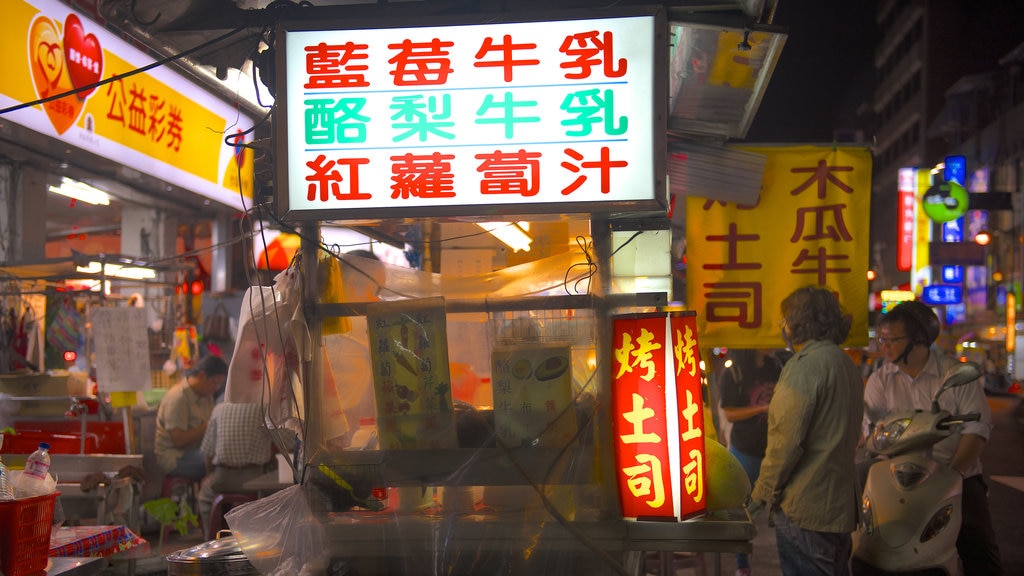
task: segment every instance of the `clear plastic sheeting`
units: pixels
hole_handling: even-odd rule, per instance
[[[334,436],[330,421],[302,424],[301,486],[238,507],[226,517],[243,544],[255,528],[261,536],[251,541],[264,542],[268,525],[278,534],[323,529],[330,573],[388,575],[521,574],[641,574],[645,551],[748,552],[754,529],[744,513],[717,512],[699,520],[684,522],[642,522],[620,519],[611,433],[607,318],[613,303],[589,293],[599,281],[588,255],[580,249],[485,275],[453,278],[395,267],[357,256],[339,255],[343,303],[333,297],[298,307],[315,337],[320,320],[338,315],[350,318],[345,331],[311,338],[312,350],[322,349],[322,376],[312,383],[314,371],[300,371],[308,418],[331,419],[330,409],[315,409],[336,397],[348,433]],[[282,574],[284,546],[256,544],[245,552],[264,574]],[[351,440],[356,429],[375,426],[376,450]],[[641,295],[616,296],[615,308],[642,303]],[[299,555],[315,556],[316,569],[325,566],[320,553],[303,548]],[[267,512],[270,498],[289,513]],[[275,560],[267,572],[253,557]],[[262,513],[257,523],[235,524]],[[302,574],[302,562],[288,564]]]

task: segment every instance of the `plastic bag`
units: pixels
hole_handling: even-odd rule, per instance
[[[248,288],[242,299],[239,316],[237,341],[232,355],[227,378],[225,400],[234,403],[267,403],[275,383],[267,380],[266,376],[273,373],[267,364],[273,364],[276,357],[282,363],[285,356],[285,339],[281,334],[286,334],[301,297],[298,271],[290,268],[276,276],[274,287],[256,286]]]
[[[47,330],[47,343],[61,351],[77,350],[85,324],[83,317],[69,300],[65,300],[63,304],[57,307],[55,314]]]
[[[267,497],[237,506],[225,514],[225,519],[236,540],[249,561],[261,574],[269,576],[300,576],[326,574],[330,560],[325,529],[312,512],[302,485],[293,485]]]
[[[345,292],[339,261],[328,253],[319,259],[318,264],[318,274],[320,278],[319,293],[320,301],[326,303],[337,303],[345,301]],[[322,324],[322,334],[327,335],[348,333],[351,329],[351,322],[349,318],[341,316],[324,318]]]
[[[203,335],[205,339],[212,340],[232,340],[230,321],[229,315],[223,301],[219,301],[211,313],[204,318],[203,325]]]

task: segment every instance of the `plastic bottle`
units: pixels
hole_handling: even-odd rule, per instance
[[[377,449],[377,441],[378,441],[375,418],[371,417],[364,417],[360,419],[360,426],[353,435],[352,439],[349,446],[348,450],[370,450]]]
[[[37,450],[30,455],[26,461],[25,467],[15,483],[15,496],[19,498],[38,496],[48,493],[46,482],[51,462],[49,451],[50,445],[45,442],[40,442]]]

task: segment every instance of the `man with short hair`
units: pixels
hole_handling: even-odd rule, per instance
[[[205,462],[200,448],[214,405],[214,396],[224,383],[228,370],[226,362],[219,356],[207,356],[201,360],[188,372],[187,376],[168,391],[159,404],[156,421],[155,454],[159,466],[166,475],[183,477],[199,482],[206,474]]]

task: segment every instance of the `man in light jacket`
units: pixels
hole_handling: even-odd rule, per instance
[[[860,436],[863,407],[863,382],[859,370],[839,345],[848,335],[851,321],[841,308],[835,295],[826,288],[814,286],[797,289],[782,301],[782,336],[795,352],[782,371],[769,407],[767,448],[748,508],[753,515],[766,507],[775,526],[780,566],[784,575],[848,575],[852,544],[851,533],[855,528],[858,514],[855,457]]]

